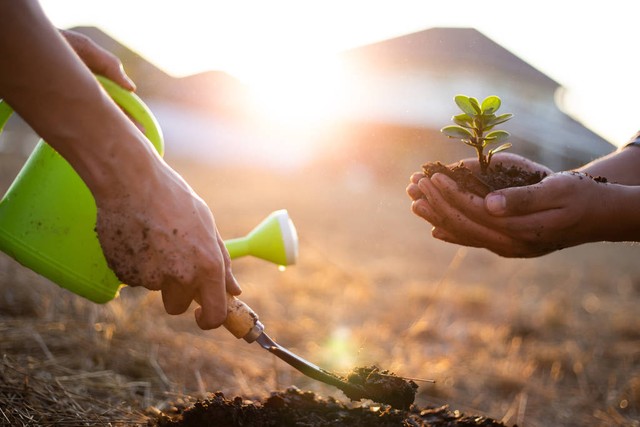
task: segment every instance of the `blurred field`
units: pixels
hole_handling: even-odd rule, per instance
[[[437,380],[435,384],[421,383],[416,404],[423,405],[448,403],[454,409],[486,415],[518,426],[640,425],[640,246],[628,244],[593,244],[532,260],[505,260],[486,251],[456,247],[431,239],[428,225],[412,215],[404,190],[408,177],[426,158],[383,175],[361,166],[326,169],[319,165],[297,172],[213,167],[169,159],[211,206],[223,238],[242,236],[274,209],[288,208],[300,236],[300,262],[282,273],[274,266],[254,258],[234,261],[234,270],[243,287],[243,299],[258,312],[269,333],[276,341],[326,369],[344,373],[350,368],[373,363],[403,376]],[[191,313],[174,317],[164,314],[159,294],[126,288],[119,299],[100,307],[62,290],[4,256],[0,259],[0,351],[5,357],[0,373],[7,374],[9,365],[37,379],[64,385],[84,395],[94,396],[106,405],[140,411],[152,405],[161,408],[181,393],[196,396],[219,390],[230,396],[259,397],[291,385],[347,401],[340,391],[311,381],[258,347],[233,338],[226,330],[198,331]]]

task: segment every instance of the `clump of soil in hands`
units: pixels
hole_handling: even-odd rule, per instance
[[[311,427],[343,426],[366,427],[416,426],[421,427],[505,427],[504,423],[482,416],[467,416],[458,411],[452,411],[446,406],[422,409],[413,405],[407,410],[394,409],[390,406],[374,406],[364,405],[350,408],[333,398],[322,398],[309,391],[304,392],[293,387],[281,392],[272,392],[270,396],[260,401],[245,400],[241,397],[227,399],[222,392],[217,392],[205,400],[199,400],[187,408],[174,408],[173,413],[163,413],[149,423],[149,427],[200,427],[205,426],[228,427],[242,426],[263,427],[269,426],[286,427],[302,426]]]
[[[395,408],[404,409],[408,409],[414,401],[418,386],[414,381],[405,379],[394,374],[386,370],[381,370],[375,366],[370,366],[366,367],[355,367],[346,377],[347,382],[356,386],[362,390],[362,394],[353,393],[343,390],[347,396],[352,400],[359,400],[363,398],[370,399],[376,402],[385,403],[390,405]]]
[[[506,167],[501,162],[491,166],[485,174],[475,174],[461,162],[451,166],[445,165],[439,162],[429,162],[422,165],[422,169],[426,176],[431,177],[437,173],[442,173],[454,180],[457,184],[460,190],[475,194],[481,197],[484,197],[491,192],[505,188],[525,186],[536,184],[546,177],[546,173],[539,171],[527,171],[515,166]]]

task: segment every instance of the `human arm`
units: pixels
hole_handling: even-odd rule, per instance
[[[585,174],[604,173],[628,183],[634,182],[632,165],[640,150],[635,147],[630,147],[582,167],[579,172],[563,172],[550,175],[538,184],[532,186],[506,189],[491,193],[484,199],[458,191],[455,183],[441,174],[434,175],[431,179],[423,178],[410,187],[413,192],[413,212],[433,224],[432,236],[442,240],[468,246],[483,247],[505,257],[535,257],[563,248],[596,241],[636,241],[640,239],[640,226],[637,214],[640,204],[640,187],[619,184],[598,182]],[[424,198],[415,198],[416,187],[423,194]]]
[[[226,291],[238,296],[240,289],[231,271],[229,256],[217,231],[212,214],[204,202],[174,170],[169,167],[157,153],[151,144],[102,89],[84,62],[50,23],[35,0],[0,0],[0,94],[29,125],[69,162],[87,185],[95,199],[98,210],[96,230],[106,258],[120,280],[129,285],[162,291],[165,308],[171,314],[183,313],[195,297],[201,301],[201,308],[196,310],[196,320],[202,329],[218,327],[226,317]]]
[[[628,145],[617,150],[608,155],[593,161],[577,169],[579,171],[584,172],[596,177],[599,176],[605,177],[608,181],[626,185],[640,185],[640,146],[636,145]]]

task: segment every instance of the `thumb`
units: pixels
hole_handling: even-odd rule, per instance
[[[485,208],[491,215],[498,216],[504,216],[523,215],[548,209],[553,207],[555,197],[548,191],[544,191],[544,185],[537,184],[529,186],[509,188],[493,192],[489,194],[485,197]]]

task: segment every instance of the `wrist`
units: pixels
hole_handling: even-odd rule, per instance
[[[107,150],[102,150],[104,155],[91,153],[83,158],[82,172],[78,172],[96,200],[107,198],[118,198],[133,193],[140,195],[154,192],[154,185],[161,181],[160,171],[164,168],[165,164],[151,144],[141,134],[131,138],[120,138],[111,140],[112,144],[106,144]]]
[[[65,134],[53,139],[50,143],[72,166],[96,198],[124,194],[129,187],[140,185],[144,180],[148,185],[153,183],[164,163],[154,147],[138,129],[108,97],[104,100],[105,108],[99,111],[93,111],[85,116],[77,118],[77,124],[63,126],[67,129]]]

